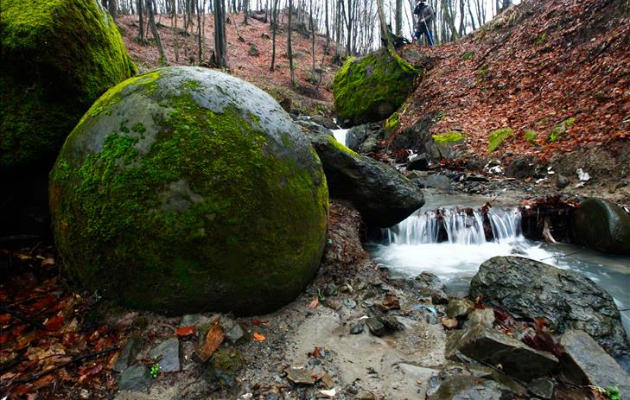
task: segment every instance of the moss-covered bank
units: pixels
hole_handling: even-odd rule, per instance
[[[233,311],[240,314],[268,312],[294,299],[312,277],[318,266],[325,241],[328,206],[328,191],[320,162],[309,143],[288,116],[272,98],[252,85],[215,71],[182,67],[162,69],[130,79],[111,89],[94,104],[68,138],[51,174],[50,199],[56,242],[71,275],[88,289],[98,289],[106,296],[130,306],[172,314],[206,311]]]
[[[349,120],[350,124],[356,125],[368,122],[374,122],[387,118],[402,105],[406,98],[414,90],[414,82],[417,72],[410,64],[399,58],[392,58],[386,50],[380,50],[360,58],[349,58],[336,75],[333,83],[334,103],[337,115],[343,120]]]
[[[0,59],[0,168],[3,172],[12,173],[19,169],[38,169],[47,174],[65,138],[72,130],[83,114],[98,97],[111,87],[136,73],[136,67],[129,58],[115,23],[96,0],[3,0],[0,4],[0,41],[2,52]]]

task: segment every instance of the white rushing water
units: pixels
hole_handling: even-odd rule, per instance
[[[346,138],[348,130],[349,129],[335,129],[337,130],[332,130],[333,135],[338,142],[344,145],[346,145]]]
[[[630,279],[630,257],[606,255],[574,246],[562,244],[543,244],[530,241],[522,236],[520,228],[520,213],[515,209],[491,209],[488,215],[494,240],[486,241],[481,212],[462,209],[439,208],[439,213],[418,211],[399,224],[383,231],[383,243],[368,245],[374,261],[391,269],[392,275],[415,276],[424,271],[435,273],[454,293],[467,291],[469,282],[483,262],[496,256],[518,255],[553,265],[559,268],[577,271],[593,280],[610,293],[622,313],[622,318],[626,331],[630,332]]]
[[[414,275],[424,271],[430,271],[446,281],[472,277],[482,262],[494,256],[519,255],[538,260],[554,257],[551,253],[523,238],[520,231],[520,214],[516,209],[498,210],[491,209],[488,214],[494,240],[490,242],[486,240],[481,211],[475,210],[441,208],[438,212],[417,212],[399,224],[383,231],[384,240],[382,244],[371,245],[372,255],[376,261],[393,269],[397,272],[408,275]]]

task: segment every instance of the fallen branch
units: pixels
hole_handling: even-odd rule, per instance
[[[93,357],[108,353],[119,349],[119,346],[113,346],[107,349],[79,356],[69,361],[64,362],[38,374],[35,374],[27,378],[15,380],[13,383],[17,384],[26,383],[36,380],[53,372],[60,369],[72,364],[76,363],[87,358]]]
[[[30,319],[18,312],[10,309],[4,306],[0,305],[0,311],[2,311],[11,315],[18,319],[31,325],[41,330],[46,330],[45,326],[41,323]]]

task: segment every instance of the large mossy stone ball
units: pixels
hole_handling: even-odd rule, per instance
[[[349,58],[335,76],[333,84],[334,104],[336,112],[342,121],[348,121],[347,125],[356,125],[383,120],[389,117],[399,108],[414,89],[414,79],[417,73],[411,65],[399,57],[394,59],[385,49],[383,49],[360,58]]]
[[[136,68],[129,57],[115,22],[96,0],[1,0],[0,5],[0,43],[2,50],[0,61],[0,171],[5,175],[23,174],[27,170],[47,175],[65,139],[89,107],[106,91],[120,82],[136,74]]]
[[[296,298],[318,269],[327,233],[328,191],[320,161],[310,144],[286,112],[265,92],[241,80],[216,71],[190,67],[173,67],[154,71],[130,79],[111,89],[94,104],[67,139],[51,173],[50,182],[50,204],[56,243],[69,273],[85,288],[94,290],[127,306],[173,315],[206,311],[232,311],[240,315],[263,313],[277,309]]]
[[[573,236],[575,241],[602,252],[625,255],[630,255],[630,216],[619,206],[599,198],[589,198],[580,203],[578,207],[573,214]]]

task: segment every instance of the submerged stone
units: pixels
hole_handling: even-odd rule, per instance
[[[109,91],[94,104],[68,138],[51,174],[50,183],[50,202],[56,243],[69,273],[83,286],[128,306],[172,314],[218,311],[252,314],[268,312],[287,304],[299,294],[315,273],[325,244],[328,208],[327,184],[317,154],[286,112],[268,95],[252,85],[223,73],[202,68],[175,67],[158,70],[127,80]]]
[[[591,198],[581,202],[573,214],[573,234],[574,240],[596,250],[604,252],[625,255],[630,255],[630,216],[622,208],[615,204],[601,199]]]

